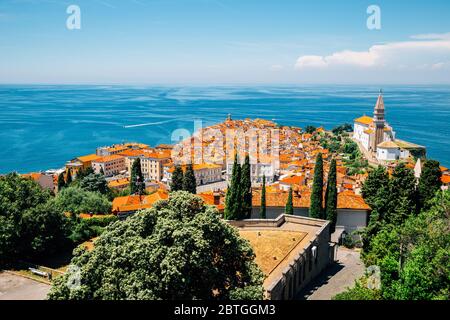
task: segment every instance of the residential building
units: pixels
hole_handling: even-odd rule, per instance
[[[162,180],[164,176],[163,166],[170,161],[170,151],[156,151],[154,152],[145,152],[140,156],[141,162],[141,169],[145,180],[156,181],[158,182]]]
[[[194,164],[193,167],[194,173],[196,180],[197,186],[204,185],[217,182],[222,181],[222,166],[215,164],[209,164],[203,163],[205,164]],[[170,185],[172,179],[172,175],[175,169],[175,165],[169,165],[171,166],[166,166],[163,170],[165,174],[164,180]],[[182,169],[185,172],[187,166],[183,164]]]
[[[125,157],[118,155],[109,155],[111,156],[106,156],[98,158],[91,163],[93,169],[95,173],[99,174],[103,171],[104,175],[108,177],[122,173],[126,171],[125,162]]]

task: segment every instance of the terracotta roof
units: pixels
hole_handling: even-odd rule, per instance
[[[42,175],[41,173],[37,173],[33,172],[34,173],[22,174],[22,177],[26,178],[30,178],[35,181],[38,181]]]
[[[337,209],[351,209],[370,210],[370,207],[366,204],[364,200],[360,195],[356,195],[353,191],[345,191],[338,194],[338,200]],[[269,190],[266,190],[266,206],[269,207],[285,207],[287,200],[288,196],[288,192],[267,192]],[[293,194],[293,206],[297,208],[309,208],[310,204],[310,197],[311,193],[309,189],[299,189],[299,197],[295,191]],[[255,190],[253,193],[252,202],[253,206],[257,207],[260,206],[261,201],[261,197],[260,190]]]
[[[368,116],[363,116],[361,117],[360,117],[354,120],[354,121],[362,124],[369,125],[373,123],[373,118]]]
[[[163,200],[168,198],[168,194],[166,192],[158,191],[150,195],[145,195],[141,196],[137,195],[133,195],[121,197],[114,198],[112,205],[112,212],[114,213],[135,211],[143,209],[151,208],[155,202],[159,200]]]
[[[108,185],[110,188],[114,188],[121,187],[125,185],[128,185],[130,182],[129,178],[122,178],[124,179],[120,179],[114,180],[109,182]]]
[[[75,158],[78,159],[80,161],[84,163],[87,162],[91,162],[100,158],[101,158],[101,157],[95,154],[92,154],[88,155],[82,156]]]
[[[143,153],[143,156],[147,158],[164,159],[170,158],[171,156],[171,151],[169,150],[161,150],[163,151],[153,152],[147,152]]]
[[[205,204],[216,206],[217,209],[221,212],[223,211],[225,207],[223,203],[222,202],[222,197],[220,198],[220,202],[219,204],[215,204],[214,201],[214,194],[210,193],[201,193],[196,195],[202,198]]]
[[[450,182],[450,175],[443,175],[441,178],[442,183],[447,184],[449,184]]]
[[[127,157],[137,157],[144,154],[144,151],[140,150],[128,149],[121,152],[117,154],[120,155]]]
[[[295,184],[301,184],[304,180],[304,178],[305,177],[296,175],[297,176],[293,176],[280,180],[281,185],[282,184],[286,184],[290,185]]]
[[[101,157],[93,162],[100,163],[108,162],[116,160],[122,159],[125,157],[116,154],[114,155],[113,155]]]

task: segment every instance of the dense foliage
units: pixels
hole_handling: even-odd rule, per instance
[[[313,184],[310,200],[310,204],[309,213],[310,217],[315,218],[324,218],[323,213],[323,161],[322,154],[319,152],[316,158],[314,173]]]
[[[316,127],[309,125],[307,127],[306,125],[305,131],[306,133],[311,134],[315,132],[316,131]]]
[[[108,197],[111,193],[104,175],[92,173],[91,174],[81,177],[77,177],[78,184],[80,188],[84,190],[93,192],[97,192],[104,195],[108,195]]]
[[[50,254],[58,250],[67,244],[67,237],[70,233],[68,220],[60,211],[47,203],[51,197],[49,190],[42,190],[37,183],[30,179],[23,178],[16,174],[9,174],[0,178],[0,264],[19,259],[24,259],[34,257],[43,253]]]
[[[353,130],[353,126],[351,124],[347,123],[344,124],[340,125],[339,125],[335,127],[332,129],[332,133],[335,135],[339,135],[345,132],[352,132]]]
[[[56,207],[60,212],[65,212],[77,214],[81,213],[104,214],[108,214],[111,210],[111,203],[106,196],[96,192],[87,191],[79,187],[71,186],[72,187],[67,187],[60,191],[55,198],[51,200],[52,205]]]
[[[80,286],[68,286],[74,271],[70,271],[62,277],[56,279],[48,297],[52,299],[217,299],[240,298],[261,299],[263,295],[262,281],[264,277],[254,261],[254,254],[248,242],[240,238],[236,229],[220,219],[216,207],[205,206],[201,198],[186,192],[174,192],[168,200],[157,202],[153,208],[138,213],[124,221],[114,223],[98,238],[92,251],[78,250],[71,263],[79,268]]]
[[[422,171],[420,178],[418,186],[419,194],[419,206],[422,208],[429,208],[428,202],[434,197],[434,195],[441,185],[441,177],[442,173],[440,169],[440,165],[438,161],[432,160],[426,160],[423,166]]]
[[[375,292],[359,285],[336,298],[355,299],[374,298],[394,300],[409,300],[450,299],[450,269],[449,265],[450,243],[450,191],[441,191],[438,184],[436,188],[436,179],[428,179],[426,174],[421,180],[422,186],[416,186],[416,180],[412,171],[400,163],[389,176],[384,168],[380,167],[371,172],[362,189],[362,193],[365,200],[372,208],[369,224],[363,235],[363,260],[366,266],[375,265],[379,267],[381,272],[381,288]],[[418,199],[424,199],[429,196],[428,189],[436,190],[434,198],[425,202],[426,208],[421,208]],[[436,172],[429,176],[437,176]]]

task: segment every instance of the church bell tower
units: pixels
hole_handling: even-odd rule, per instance
[[[382,91],[381,89],[378,97],[377,102],[375,106],[373,119],[374,129],[375,130],[374,139],[372,139],[372,146],[371,146],[373,151],[376,152],[377,148],[377,145],[384,141],[385,116],[385,110]]]

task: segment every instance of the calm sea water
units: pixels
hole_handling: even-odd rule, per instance
[[[222,87],[150,87],[128,86],[0,86],[0,174],[12,171],[27,172],[62,167],[66,161],[78,156],[95,152],[95,147],[128,141],[139,141],[153,146],[160,143],[171,143],[172,132],[180,127],[193,131],[193,123],[197,118],[207,125],[223,121],[230,112],[235,119],[258,117],[275,121],[280,124],[293,125],[303,127],[309,124],[330,129],[336,125],[348,122],[365,113],[371,115],[378,93],[379,87],[338,86]],[[393,126],[398,138],[410,141],[427,147],[429,157],[439,160],[444,166],[450,166],[450,86],[386,86],[384,90],[387,120]]]

